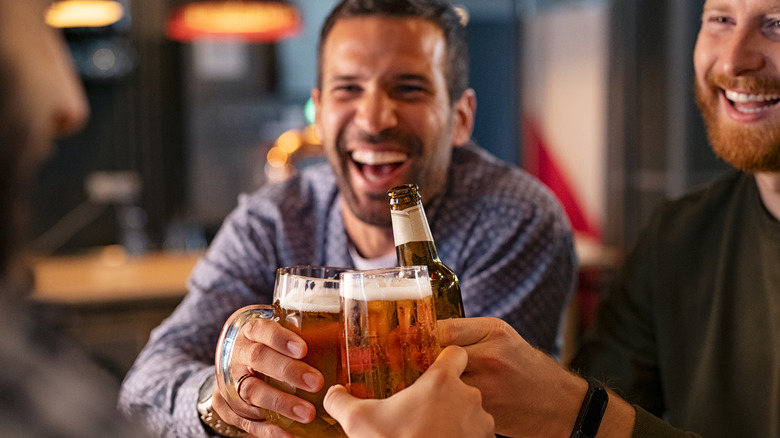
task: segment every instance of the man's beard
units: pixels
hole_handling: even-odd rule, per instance
[[[360,203],[355,196],[347,191],[344,198],[352,212],[359,220],[369,225],[382,228],[388,228],[392,226],[390,212],[389,199],[386,194],[382,196],[378,195],[372,196],[370,201],[378,208],[370,208]]]
[[[706,86],[696,82],[696,100],[707,128],[708,136],[714,152],[725,161],[737,168],[749,172],[780,172],[780,119],[766,119],[751,126],[747,126],[721,119],[719,108],[721,93],[719,88],[749,90],[757,94],[780,94],[780,83],[775,80],[747,77],[736,80],[721,75],[713,77],[708,76]]]

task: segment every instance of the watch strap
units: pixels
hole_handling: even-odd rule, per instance
[[[197,410],[200,416],[201,421],[219,435],[229,437],[243,437],[247,435],[245,431],[231,424],[227,423],[214,411],[212,403],[213,399],[212,396],[215,385],[215,380],[213,374],[204,382],[200,390],[200,395],[197,406]]]
[[[204,424],[220,435],[228,437],[241,437],[246,436],[246,432],[244,430],[225,422],[219,416],[210,405],[202,412],[200,417]]]
[[[596,436],[608,403],[608,395],[606,390],[602,384],[597,380],[592,378],[586,378],[588,384],[588,388],[576,420],[575,425],[570,438],[593,438]]]

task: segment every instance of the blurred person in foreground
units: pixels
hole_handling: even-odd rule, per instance
[[[189,279],[189,293],[171,316],[152,332],[152,336],[123,383],[120,399],[121,410],[144,424],[156,435],[205,436],[214,428],[204,423],[197,408],[199,391],[214,394],[203,418],[213,425],[215,415],[254,434],[287,436],[280,428],[264,422],[267,408],[302,423],[313,421],[314,405],[264,384],[264,374],[307,391],[317,392],[323,387],[322,373],[299,360],[306,355],[306,345],[274,322],[258,321],[246,325],[235,345],[251,345],[233,353],[252,374],[241,382],[239,392],[247,407],[255,411],[251,418],[241,417],[228,408],[214,385],[214,358],[221,327],[235,310],[251,304],[271,302],[275,273],[278,267],[306,264],[365,269],[397,265],[387,193],[390,188],[407,182],[419,185],[440,258],[459,275],[466,315],[502,317],[534,345],[554,355],[561,315],[573,289],[576,263],[570,226],[552,193],[516,166],[498,160],[470,141],[476,106],[476,95],[468,86],[468,55],[465,26],[458,11],[444,0],[346,0],[337,5],[323,26],[319,43],[317,87],[311,93],[317,109],[316,123],[329,163],[308,167],[283,183],[267,185],[241,198]]]
[[[656,212],[613,287],[600,304],[595,329],[572,366],[612,386],[597,437],[780,437],[780,0],[707,0],[704,5],[701,26],[694,52],[696,97],[715,153],[737,169],[710,186],[664,204]],[[508,326],[497,319],[480,319],[440,321],[440,343],[464,346],[469,357],[462,380],[480,389],[487,412],[493,415],[498,433],[513,436],[579,436],[572,433],[588,384],[530,346]],[[375,423],[386,420],[381,405],[355,399],[337,386],[326,397],[326,407],[353,437],[381,436],[370,432],[383,429]],[[616,392],[635,404],[628,405]]]
[[[142,436],[125,423],[114,407],[118,385],[109,374],[95,365],[73,344],[54,333],[32,313],[25,300],[32,287],[32,278],[22,255],[27,217],[27,197],[30,184],[39,165],[52,149],[54,138],[71,132],[83,125],[88,113],[86,99],[70,62],[64,42],[55,30],[46,25],[44,18],[51,1],[39,0],[0,0],[0,435],[12,437],[51,437],[76,438],[99,437],[137,437]]]

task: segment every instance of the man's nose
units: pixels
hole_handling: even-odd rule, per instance
[[[54,132],[59,136],[63,136],[74,132],[78,130],[86,123],[89,113],[88,105],[84,93],[80,91],[67,91],[68,96],[63,96],[62,100],[55,111],[53,123],[54,123]]]
[[[728,42],[724,47],[722,62],[723,73],[728,76],[735,77],[752,72],[759,71],[766,66],[766,51],[768,42],[758,29],[753,29],[746,26],[742,27],[738,27],[731,35]]]
[[[73,65],[64,42],[59,41],[58,61],[54,67],[60,70],[61,83],[57,87],[54,95],[52,119],[53,131],[57,136],[67,135],[81,128],[86,122],[89,115],[89,105],[82,85]]]
[[[395,127],[397,123],[396,108],[395,102],[384,92],[377,90],[364,92],[360,99],[355,117],[355,121],[360,128],[365,131],[372,134],[377,134],[389,128]]]

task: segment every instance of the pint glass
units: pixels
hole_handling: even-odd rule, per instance
[[[345,270],[340,268],[309,266],[295,266],[277,269],[273,305],[259,305],[249,306],[233,315],[223,330],[217,357],[217,380],[222,396],[232,408],[241,405],[235,382],[247,371],[234,368],[231,364],[233,345],[240,330],[247,322],[259,318],[271,319],[302,337],[307,344],[308,349],[303,361],[317,369],[323,374],[325,382],[322,391],[311,393],[267,377],[266,382],[273,386],[310,402],[316,407],[317,412],[313,421],[307,424],[299,423],[269,410],[266,421],[277,425],[298,437],[346,437],[340,426],[323,408],[323,400],[328,388],[337,383],[346,383],[341,371],[341,361],[339,343],[340,317],[339,274]]]
[[[349,271],[341,274],[342,317],[342,348],[346,351],[344,358],[350,392],[359,398],[386,398],[413,383],[435,360],[440,350],[435,330],[436,316],[428,272],[425,265],[364,271]]]

